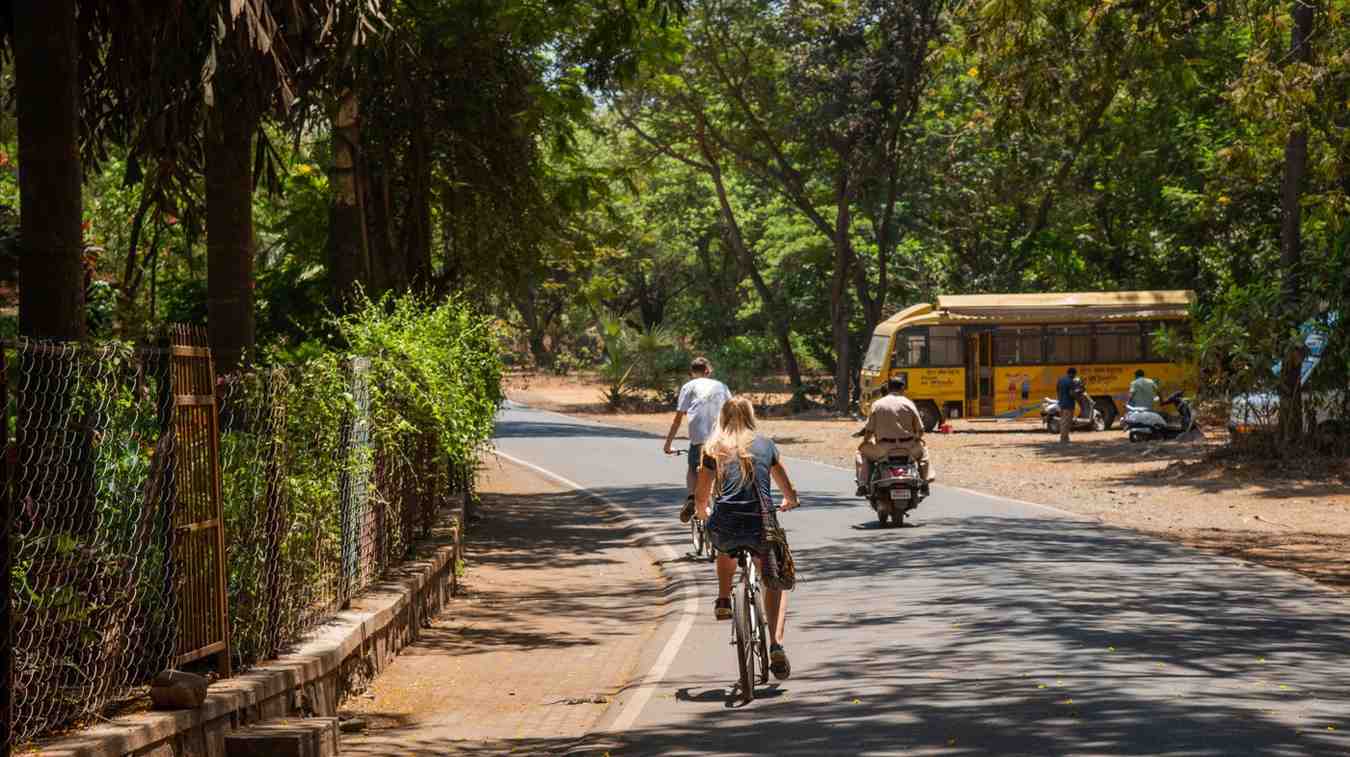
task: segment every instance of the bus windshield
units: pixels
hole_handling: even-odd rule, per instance
[[[863,361],[862,370],[869,372],[880,372],[885,362],[890,340],[890,335],[873,335],[866,354]]]

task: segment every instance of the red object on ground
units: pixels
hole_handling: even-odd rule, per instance
[[[940,433],[948,434],[952,433],[952,427],[950,423],[944,422],[939,428]]]

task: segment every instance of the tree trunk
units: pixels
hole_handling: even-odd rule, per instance
[[[85,334],[82,214],[82,172],[78,146],[80,97],[76,40],[76,0],[43,0],[13,3],[13,49],[15,69],[17,130],[20,167],[20,332],[29,337],[69,340],[82,338]]]
[[[386,143],[381,162],[377,165],[365,160],[364,165],[371,170],[365,174],[369,190],[366,206],[369,249],[373,283],[379,293],[389,292],[400,293],[407,291],[408,281],[406,266],[406,257],[394,242],[394,220],[391,178],[396,168],[392,152]]]
[[[334,165],[331,182],[333,197],[330,218],[328,248],[335,312],[345,312],[362,287],[369,288],[371,269],[361,186],[358,173],[361,161],[360,151],[359,101],[355,91],[348,89],[343,92],[332,121]]]
[[[217,87],[216,104],[208,113],[207,144],[205,170],[206,224],[208,255],[208,331],[217,373],[231,373],[251,357],[255,341],[253,286],[254,242],[252,218],[252,138],[258,124],[258,116],[246,112],[227,98],[228,89]]]
[[[834,375],[836,388],[835,409],[841,413],[847,413],[850,405],[852,379],[849,324],[851,313],[851,303],[848,286],[852,260],[852,249],[849,237],[851,218],[848,196],[848,176],[841,173],[836,182],[836,213],[833,265],[830,286],[830,314],[833,344],[836,357]]]
[[[411,193],[408,223],[412,224],[410,242],[406,251],[408,276],[413,288],[419,291],[427,291],[432,285],[431,247],[432,243],[431,214],[431,172],[428,125],[420,118],[413,128],[411,150],[411,159],[408,166],[412,173],[409,185]]]
[[[748,247],[745,243],[726,190],[720,167],[705,144],[703,149],[705,157],[708,161],[706,169],[714,184],[723,220],[727,227],[727,235],[731,245],[746,268],[765,308],[770,312],[770,321],[783,354],[785,365],[794,394],[793,403],[800,404],[803,391],[801,372],[790,338],[791,328],[785,304],[781,302],[763,278]]]
[[[1308,132],[1301,123],[1291,132],[1286,145],[1281,207],[1281,243],[1282,299],[1289,331],[1297,330],[1303,316],[1300,307],[1301,289],[1301,196],[1306,177],[1308,156]],[[1303,426],[1300,378],[1302,355],[1300,345],[1290,350],[1284,357],[1280,386],[1281,401],[1279,417],[1282,435],[1286,442],[1293,442],[1302,436]],[[1291,35],[1291,60],[1311,62],[1312,52],[1309,40],[1314,26],[1314,6],[1302,0],[1295,0],[1293,7],[1294,26]]]
[[[543,326],[540,322],[536,300],[536,289],[531,286],[515,287],[517,294],[515,302],[527,331],[531,353],[537,367],[542,368],[550,368],[553,363],[553,355],[548,351]]]

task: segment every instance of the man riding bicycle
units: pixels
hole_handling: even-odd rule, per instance
[[[715,429],[723,405],[731,396],[729,389],[721,382],[712,378],[712,365],[705,357],[697,357],[691,363],[689,371],[690,380],[683,385],[679,393],[676,412],[664,443],[664,452],[668,455],[673,454],[672,444],[685,416],[689,419],[689,445],[686,477],[687,500],[680,514],[681,522],[688,523],[694,512],[694,494],[702,448]]]
[[[743,397],[729,399],[722,407],[717,431],[705,446],[696,489],[696,509],[699,517],[706,520],[711,542],[717,551],[718,596],[713,607],[718,621],[732,618],[731,592],[737,561],[727,553],[740,549],[753,552],[762,572],[762,556],[769,549],[760,502],[770,502],[770,481],[776,482],[785,496],[779,510],[790,510],[799,506],[799,500],[773,441],[756,433],[756,422],[752,404]],[[764,594],[770,649],[769,670],[780,680],[790,677],[791,666],[781,642],[785,631],[786,595],[780,590],[767,588]],[[708,511],[710,499],[716,506],[710,519]]]

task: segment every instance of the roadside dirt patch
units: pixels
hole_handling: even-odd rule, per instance
[[[1222,442],[1211,429],[1209,439],[1188,443],[1132,444],[1118,431],[1076,434],[1068,447],[1033,423],[1001,423],[973,421],[954,421],[953,433],[930,435],[930,450],[940,483],[1056,507],[1207,550],[1297,572],[1338,588],[1350,588],[1350,464],[1271,465],[1213,455]],[[671,421],[671,413],[607,413],[598,383],[584,378],[515,375],[507,383],[507,396],[528,405],[664,435]],[[861,423],[816,410],[803,416],[762,419],[761,426],[787,454],[851,468],[857,441],[850,436]]]

